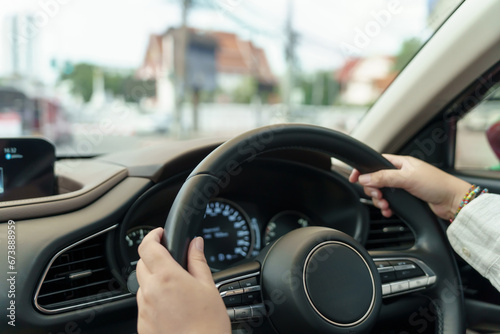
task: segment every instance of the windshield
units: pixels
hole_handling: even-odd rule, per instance
[[[229,137],[259,126],[281,122],[300,122],[320,125],[349,133],[369,108],[459,4],[462,0],[291,0],[252,0],[19,0],[3,3],[0,18],[0,136],[42,135],[55,142],[59,156],[87,156],[147,146],[170,140],[211,137]]]

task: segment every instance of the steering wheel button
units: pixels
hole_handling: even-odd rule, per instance
[[[223,300],[226,306],[233,306],[240,305],[242,301],[242,299],[241,295],[234,295],[232,296],[224,297]]]
[[[245,293],[260,291],[261,289],[260,285],[256,286],[253,286],[244,288],[243,291]]]
[[[396,293],[404,291],[409,290],[409,282],[407,281],[399,281],[390,284],[391,288],[391,293]]]
[[[385,296],[390,294],[391,292],[391,288],[390,284],[383,284],[382,287],[382,295]]]
[[[412,279],[409,280],[409,287],[410,289],[414,289],[424,287],[428,284],[428,278],[425,276],[421,277]]]
[[[224,291],[220,293],[222,297],[225,297],[240,294],[244,293],[244,290],[240,288],[241,289],[231,290]]]
[[[394,267],[391,265],[390,265],[388,261],[376,261],[375,264],[377,269],[379,273],[391,272],[394,271]]]
[[[401,270],[415,269],[417,267],[413,264],[406,264],[404,265],[394,266],[394,268],[396,271]]]
[[[258,286],[257,277],[253,277],[243,280],[239,281],[240,284],[242,288],[247,288],[253,286]]]
[[[377,269],[379,273],[392,272],[394,271],[394,267],[390,266],[386,267],[381,267],[377,268]]]
[[[396,277],[398,280],[401,279],[411,278],[416,277],[423,276],[425,275],[423,271],[419,268],[416,268],[412,269],[408,269],[396,271]]]
[[[248,319],[252,317],[252,310],[250,306],[245,306],[241,307],[235,307],[234,309],[235,315],[235,319],[237,320]]]
[[[393,260],[388,262],[393,266],[396,267],[408,265],[415,265],[412,261],[408,260]]]
[[[261,298],[259,298],[259,293],[248,293],[243,295],[242,296],[242,304],[249,304],[253,303]]]
[[[397,278],[396,279],[396,275],[394,271],[390,272],[384,272],[380,273],[380,276],[382,283],[394,282]]]
[[[375,265],[377,269],[388,267],[392,267],[388,261],[375,261]]]
[[[256,305],[251,305],[252,313],[252,317],[265,317],[267,313],[266,310],[265,305],[263,304],[254,304]]]
[[[228,291],[239,289],[241,288],[240,283],[238,281],[227,284],[223,285],[219,288],[220,293],[221,292]]]

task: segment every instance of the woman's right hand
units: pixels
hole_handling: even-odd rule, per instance
[[[435,214],[444,219],[453,219],[460,203],[463,197],[471,187],[469,183],[451,175],[421,160],[408,156],[401,156],[385,154],[383,156],[394,165],[397,169],[389,169],[367,174],[361,174],[358,170],[354,169],[349,178],[350,182],[359,182],[364,188],[365,194],[371,197],[375,206],[381,209],[383,216],[388,217],[392,216],[392,212],[386,199],[384,199],[380,188],[388,187],[401,188],[407,191],[414,196],[428,203]]]

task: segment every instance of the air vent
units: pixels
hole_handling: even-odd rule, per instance
[[[118,283],[112,274],[106,258],[105,244],[109,229],[85,239],[59,252],[51,261],[46,271],[35,297],[35,303],[38,309],[46,313],[54,313],[68,311],[75,308],[88,306],[108,300],[122,297],[128,294]]]
[[[370,224],[370,229],[368,239],[366,243],[366,248],[369,250],[381,249],[390,250],[399,250],[411,248],[415,242],[415,237],[412,231],[405,222],[394,215],[390,218],[383,217],[379,209],[367,201],[363,203],[369,208]]]

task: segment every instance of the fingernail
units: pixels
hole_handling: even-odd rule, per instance
[[[195,240],[195,247],[199,250],[203,252],[204,244],[203,238],[201,237],[197,237]]]
[[[370,182],[371,178],[370,174],[365,174],[360,176],[359,177],[359,183],[365,184]]]
[[[376,191],[372,191],[374,192],[371,192],[371,196],[372,198],[376,198],[377,200],[378,196],[378,193]]]

